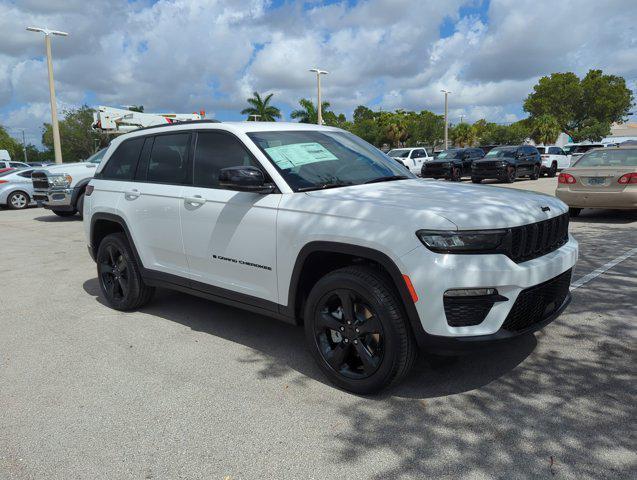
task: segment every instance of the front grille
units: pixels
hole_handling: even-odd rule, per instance
[[[453,327],[473,326],[482,323],[493,306],[495,302],[494,295],[467,297],[444,297],[443,301],[446,318],[449,325]]]
[[[482,161],[478,163],[473,163],[472,166],[475,169],[481,169],[490,168],[501,167],[503,166],[501,162],[499,161]]]
[[[562,274],[538,285],[522,290],[518,296],[511,310],[507,316],[501,328],[513,332],[520,332],[546,319],[556,311],[564,302],[568,295],[571,279],[572,270],[568,270]]]
[[[508,256],[517,263],[527,261],[542,256],[555,250],[567,243],[568,237],[569,215],[566,213],[559,216],[539,222],[510,229],[511,241],[510,250]]]
[[[39,190],[48,190],[49,186],[48,178],[45,172],[41,172],[35,171],[32,175],[32,181],[34,189]]]

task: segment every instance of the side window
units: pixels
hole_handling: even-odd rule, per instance
[[[155,137],[148,166],[146,179],[150,182],[177,184],[189,184],[191,180],[190,175],[191,170],[188,155],[188,149],[190,141],[190,133],[179,133],[177,134],[159,135]]]
[[[26,178],[31,178],[33,171],[34,170],[28,170],[20,173],[18,173],[18,177],[19,176]]]
[[[101,173],[98,178],[113,180],[132,180],[134,176],[144,140],[143,136],[122,142],[108,160]]]
[[[219,171],[223,168],[239,166],[254,166],[260,168],[257,162],[239,140],[228,134],[218,132],[206,131],[199,131],[197,137],[195,152],[193,185],[210,188],[218,188],[218,181]]]

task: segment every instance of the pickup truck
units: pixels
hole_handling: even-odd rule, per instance
[[[94,175],[96,168],[101,161],[107,149],[102,149],[83,162],[72,163],[50,166],[43,169],[34,171],[31,177],[34,189],[33,198],[38,205],[50,210],[58,216],[67,217],[79,214],[82,219],[85,189]]]

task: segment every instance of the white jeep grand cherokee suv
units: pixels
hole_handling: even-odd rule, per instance
[[[155,286],[172,288],[304,325],[308,347],[325,374],[338,386],[359,393],[374,392],[406,376],[419,349],[438,354],[453,354],[486,346],[545,326],[559,315],[568,305],[571,272],[578,255],[578,244],[568,233],[568,207],[554,197],[488,186],[454,184],[420,180],[360,138],[336,128],[304,124],[192,122],[137,130],[113,140],[86,192],[84,224],[90,253],[95,258],[101,292],[113,309],[128,310],[141,307],[151,299]]]

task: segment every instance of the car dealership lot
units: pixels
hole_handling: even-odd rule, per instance
[[[61,219],[40,208],[23,211],[0,211],[1,276],[0,330],[0,478],[228,478],[531,478],[634,478],[637,473],[634,435],[636,368],[635,304],[637,253],[573,291],[573,303],[559,319],[538,334],[521,338],[483,354],[464,357],[451,364],[432,364],[422,356],[407,381],[380,396],[360,397],[339,390],[328,384],[306,350],[302,330],[271,319],[175,292],[161,291],[150,305],[135,313],[119,313],[103,305],[79,219]],[[571,223],[571,232],[580,240],[581,256],[574,273],[574,281],[637,247],[637,213],[586,211]],[[518,182],[507,187],[554,193],[557,178]]]

